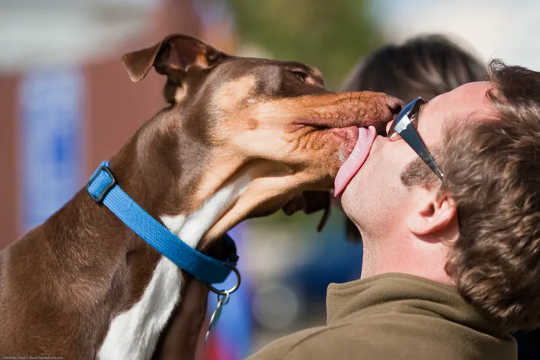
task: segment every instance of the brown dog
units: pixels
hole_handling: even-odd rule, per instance
[[[329,190],[338,169],[355,144],[359,126],[375,125],[379,130],[399,111],[400,102],[383,94],[368,92],[334,94],[325,90],[320,72],[299,63],[236,57],[225,54],[191,37],[174,34],[153,47],[125,55],[124,61],[131,80],[140,81],[152,67],[167,77],[164,94],[169,104],[143,126],[111,160],[110,166],[120,186],[150,214],[191,246],[207,250],[213,247],[215,257],[220,252],[219,239],[231,227],[248,217],[269,214],[288,204],[295,208],[304,190]],[[0,256],[0,356],[53,356],[68,359],[148,359],[170,348],[181,352],[176,358],[192,358],[203,317],[207,290],[138,237],[107,209],[95,203],[84,189],[44,223],[7,248]],[[166,336],[171,331],[181,332],[181,338]]]

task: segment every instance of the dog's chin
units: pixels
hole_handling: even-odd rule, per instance
[[[339,149],[339,160],[341,164],[349,157],[353,150],[357,141],[358,141],[359,131],[358,127],[354,126],[349,127],[341,128],[334,128],[329,131],[331,135],[338,139],[340,144]]]
[[[328,177],[332,179],[328,186],[329,190],[333,185],[333,181],[339,169],[351,154],[359,138],[359,128],[354,126],[339,128],[329,128],[317,129],[313,132],[309,134],[311,138],[311,146],[306,146],[321,152],[313,157],[317,159],[317,164],[312,164],[311,167],[321,166],[321,159],[328,165]]]
[[[309,214],[320,210],[324,211],[321,219],[317,228],[317,231],[321,231],[325,225],[329,216],[331,194],[327,191],[303,191],[302,193],[289,201],[282,209],[286,215],[291,215],[299,211],[303,211],[304,213]]]
[[[275,199],[262,204],[257,208],[253,210],[248,214],[247,218],[252,218],[268,216],[273,214],[281,210],[287,215],[292,215],[300,211],[309,214],[322,210],[324,211],[321,219],[317,228],[318,231],[321,231],[327,221],[330,209],[331,199],[330,191],[305,191],[283,202],[283,198],[277,201]]]

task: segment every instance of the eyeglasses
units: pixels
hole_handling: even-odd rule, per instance
[[[426,103],[420,96],[407,104],[400,112],[393,122],[387,135],[390,140],[397,140],[400,136],[409,145],[440,179],[444,181],[444,175],[434,158],[425,145],[417,130],[418,113],[422,105]]]

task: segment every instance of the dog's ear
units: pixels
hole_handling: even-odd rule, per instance
[[[151,47],[126,54],[122,58],[123,62],[131,80],[135,82],[142,80],[147,74],[153,65],[157,72],[166,75],[170,81],[180,84],[186,71],[192,66],[198,66],[202,68],[206,68],[211,66],[227,55],[219,51],[197,39],[189,36],[174,34],[166,37],[162,41]]]

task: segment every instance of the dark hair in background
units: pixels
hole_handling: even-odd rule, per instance
[[[467,82],[485,80],[487,76],[486,67],[479,62],[475,57],[447,38],[441,35],[427,35],[413,38],[400,45],[388,45],[378,49],[364,60],[357,68],[349,78],[344,87],[346,91],[370,90],[384,92],[407,101],[419,96],[428,100],[438,95],[449,91]]]
[[[352,73],[343,89],[345,91],[355,91],[370,90],[384,92],[402,99],[406,102],[420,96],[428,100],[438,95],[449,91],[465,83],[487,79],[487,69],[472,55],[447,38],[441,35],[426,35],[412,38],[401,45],[388,45],[380,48],[365,59]],[[354,224],[347,218],[346,223],[346,230],[348,239],[354,241],[360,241],[360,235]]]

